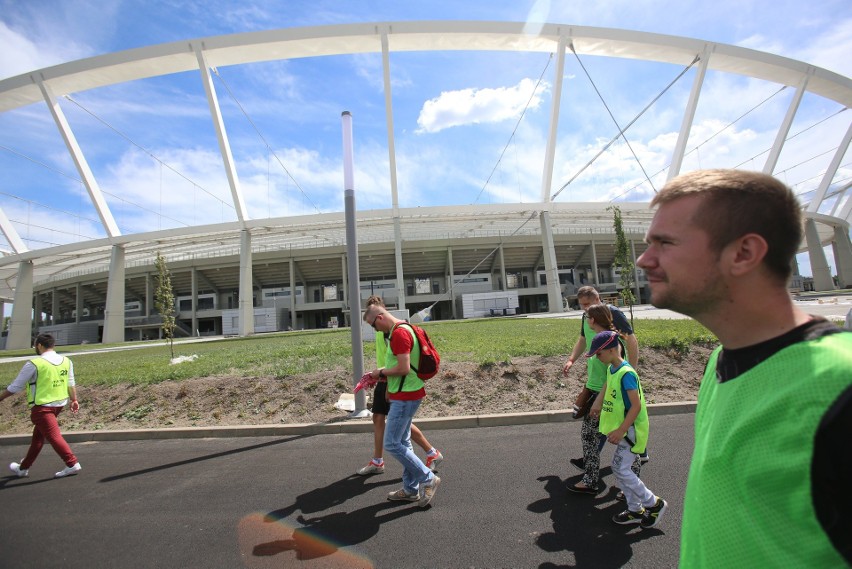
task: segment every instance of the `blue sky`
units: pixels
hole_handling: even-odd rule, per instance
[[[590,2],[506,2],[266,1],[0,1],[0,79],[68,61],[137,47],[222,34],[291,27],[403,20],[486,20],[557,23],[639,30],[733,44],[798,59],[846,75],[852,75],[852,5],[847,1],[728,1],[698,3],[663,0]],[[400,206],[539,201],[555,63],[542,53],[431,52],[391,54]],[[369,54],[262,63],[221,68],[214,79],[250,218],[343,210],[340,113],[349,109],[354,118],[357,206],[361,209],[390,207],[388,159],[380,55]],[[75,93],[60,102],[123,233],[236,219],[198,71]],[[30,249],[105,235],[45,104],[36,104],[0,115],[0,205]],[[758,80],[709,72],[682,169],[728,167],[761,168],[794,91]],[[557,197],[561,201],[647,201],[654,191],[642,172],[662,186],[692,80],[690,71],[627,132],[630,146],[619,140]],[[553,192],[573,176],[618,132],[578,62],[571,55],[566,60]],[[851,119],[837,103],[807,95],[791,130],[792,135],[775,171],[780,178],[804,195],[816,187]],[[681,71],[679,67],[646,62],[587,57],[582,60],[619,124],[625,125]],[[852,178],[849,152],[834,182]],[[801,257],[802,273],[810,273],[809,263]]]

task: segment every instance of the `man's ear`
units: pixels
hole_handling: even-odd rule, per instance
[[[742,276],[758,268],[762,263],[768,252],[768,244],[762,236],[754,233],[749,233],[737,239],[726,247],[723,253],[723,257],[727,262],[729,271],[732,276]]]

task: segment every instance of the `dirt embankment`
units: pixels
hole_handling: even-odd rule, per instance
[[[83,381],[78,387],[81,409],[75,416],[67,408],[59,418],[63,431],[83,430],[308,423],[341,420],[348,414],[334,407],[340,395],[351,390],[350,371],[340,368],[320,373],[296,375],[281,380],[270,377],[238,378],[225,376],[209,377],[145,386],[86,387]],[[418,413],[418,417],[440,417],[567,409],[585,380],[585,362],[580,360],[566,379],[561,373],[564,357],[516,357],[512,362],[481,366],[470,363],[444,363],[440,374],[427,383],[428,394]],[[695,400],[701,376],[711,349],[693,345],[687,354],[651,349],[642,350],[638,369],[648,403],[659,403]],[[24,396],[18,395],[0,405],[0,434],[24,434],[31,430]]]

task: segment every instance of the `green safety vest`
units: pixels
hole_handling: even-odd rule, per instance
[[[600,392],[607,378],[607,365],[602,362],[596,357],[587,358],[587,378],[586,387],[593,391]],[[583,328],[586,345],[585,353],[589,353],[593,339],[597,332],[588,324],[588,319],[583,317]]]
[[[401,324],[398,328],[405,329],[412,337],[413,342],[410,357],[410,362],[411,368],[407,376],[405,376],[403,381],[403,376],[388,376],[388,393],[398,393],[401,385],[403,392],[412,392],[417,391],[424,387],[425,383],[418,377],[414,368],[418,367],[419,363],[420,350],[418,341],[414,332],[409,325]],[[385,367],[389,369],[398,366],[398,360],[396,356],[392,351],[390,347],[390,337],[386,338]]]
[[[387,347],[385,341],[384,333],[380,331],[376,331],[375,336],[376,352],[377,368],[382,368],[386,367],[386,349]]]
[[[607,365],[602,362],[596,357],[587,358],[587,377],[586,388],[599,393],[607,379]],[[584,337],[586,344],[586,349],[584,353],[589,353],[594,336],[598,333],[588,324],[588,319],[583,316],[583,325]],[[619,333],[618,340],[624,349],[625,360],[628,353],[623,339]]]
[[[55,365],[41,357],[35,358],[31,362],[36,368],[36,378],[29,384],[27,400],[29,407],[60,401],[69,397],[68,381],[70,370],[70,360],[64,356],[60,363]]]
[[[833,546],[816,517],[811,489],[811,472],[816,432],[825,412],[852,383],[852,333],[837,333],[811,341],[800,342],[785,348],[737,378],[721,383],[716,378],[716,365],[721,347],[711,355],[700,387],[695,422],[695,445],[687,482],[683,520],[680,566],[688,569],[706,567],[843,567],[847,564]]]
[[[631,370],[636,376],[638,381],[638,375],[627,361],[613,374],[607,366],[607,380],[599,423],[599,431],[605,435],[619,428],[622,424],[626,415],[626,407],[623,399],[622,388],[622,377]],[[649,422],[644,394],[641,383],[637,382],[641,409],[633,423],[636,439],[631,449],[633,453],[640,454],[646,450],[649,433]]]

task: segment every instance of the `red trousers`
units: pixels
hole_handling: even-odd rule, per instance
[[[31,443],[26,456],[20,464],[22,470],[29,469],[35,461],[41,451],[45,441],[49,443],[67,466],[72,466],[78,462],[76,457],[62,435],[59,428],[57,417],[64,407],[51,407],[35,405],[31,410],[31,420],[34,425]]]

